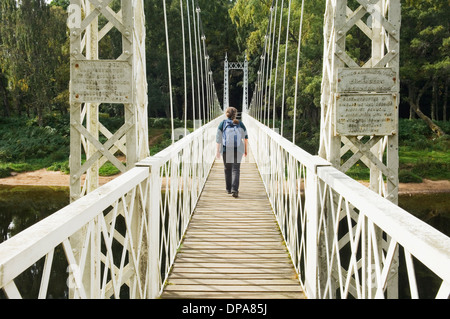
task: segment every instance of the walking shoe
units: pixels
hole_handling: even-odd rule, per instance
[[[238,197],[238,191],[232,191],[232,196],[236,198]]]
[[[227,190],[228,195],[229,194],[232,194],[231,190]]]

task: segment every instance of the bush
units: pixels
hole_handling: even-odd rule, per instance
[[[148,122],[149,127],[156,128],[167,128],[171,127],[170,119],[166,118],[150,118],[149,117]]]
[[[148,121],[148,126],[151,128],[164,128],[171,129],[172,126],[170,118],[149,118]],[[184,121],[177,118],[173,119],[174,124],[174,128],[180,127],[184,127]],[[192,124],[193,126],[192,120],[188,120],[187,123],[187,127],[192,127]]]
[[[51,171],[60,171],[66,174],[69,174],[70,172],[69,162],[67,159],[66,161],[56,162],[55,162],[50,166],[47,169]]]
[[[50,154],[57,152],[57,151],[62,152],[68,156],[69,154],[69,138],[61,135],[56,129],[49,126],[43,127],[35,126],[29,123],[25,123],[23,119],[22,120],[12,119],[8,125],[0,127],[0,155],[2,161],[10,161],[14,162],[27,161],[30,159],[41,159],[46,157]]]
[[[307,132],[303,132],[299,134],[296,134],[296,143],[299,147],[313,155],[318,153],[319,146],[320,140],[320,133],[318,132],[310,134],[307,133]]]
[[[448,161],[437,159],[430,159],[424,158],[426,159],[419,159],[414,166],[411,171],[412,172],[424,178],[427,178],[433,180],[445,179],[450,180],[450,164]]]
[[[0,178],[8,177],[11,176],[11,169],[7,167],[0,167]]]
[[[442,151],[447,153],[450,148],[450,135],[448,132],[447,135],[445,135],[435,139],[433,142],[433,149],[437,151]]]
[[[112,176],[117,174],[121,171],[112,164],[109,161],[102,165],[102,166],[99,170],[99,175],[102,176]]]
[[[99,122],[103,124],[109,131],[113,133],[117,131],[124,123],[124,118],[122,117],[111,117],[101,114],[99,117]]]
[[[410,171],[400,170],[399,175],[399,182],[404,183],[420,183],[423,181],[421,177],[415,174]]]

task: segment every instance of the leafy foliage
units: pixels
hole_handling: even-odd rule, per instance
[[[28,115],[33,114],[37,116],[39,125],[43,126],[43,116],[52,110],[50,106],[59,107],[62,112],[66,111],[68,103],[61,98],[61,94],[68,89],[68,69],[67,65],[68,57],[68,41],[65,22],[66,14],[59,6],[48,6],[44,0],[21,0],[20,5],[14,0],[4,0],[1,4],[1,12],[2,22],[0,26],[0,64],[2,72],[8,81],[5,89],[9,89],[9,94],[5,94],[5,98],[3,102],[6,113],[14,112],[20,116],[24,113]],[[5,109],[15,104],[16,110]]]
[[[0,160],[4,162],[15,160],[16,161],[25,161],[29,159],[37,159],[49,156],[54,160],[61,160],[66,158],[68,153],[69,138],[65,131],[66,125],[58,124],[64,130],[59,132],[56,128],[49,126],[38,126],[34,120],[29,120],[21,118],[16,118],[10,119],[0,118],[1,123],[0,138]]]

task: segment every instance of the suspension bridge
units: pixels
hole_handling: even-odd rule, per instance
[[[0,244],[0,287],[7,298],[49,298],[59,288],[64,298],[400,298],[420,298],[422,281],[417,272],[418,265],[435,279],[434,297],[447,299],[450,294],[450,238],[398,207],[398,138],[397,129],[399,90],[398,75],[400,16],[400,0],[357,0],[357,7],[349,7],[346,1],[327,0],[324,15],[324,41],[321,107],[321,141],[318,155],[312,155],[295,145],[295,115],[292,141],[283,136],[283,126],[275,128],[276,106],[284,113],[286,85],[294,85],[297,104],[297,81],[289,83],[286,76],[287,40],[282,53],[283,25],[289,30],[292,1],[273,1],[269,22],[253,97],[249,104],[245,82],[242,119],[248,130],[250,151],[243,163],[239,198],[233,198],[225,192],[221,159],[216,158],[216,132],[228,102],[228,87],[224,88],[224,106],[219,106],[201,22],[201,10],[193,0],[180,0],[184,60],[185,106],[200,123],[193,131],[172,129],[172,145],[154,155],[149,155],[143,0],[122,1],[120,11],[114,11],[106,0],[71,0],[68,21],[71,45],[70,130],[71,135],[70,188],[71,204]],[[372,56],[360,66],[347,54],[345,35],[356,26],[372,40]],[[111,132],[98,121],[98,106],[102,103],[124,104],[125,123],[115,132]],[[98,42],[113,28],[122,34],[122,52],[115,61],[98,59]],[[366,187],[345,174],[359,160],[371,169],[370,187]],[[113,163],[123,174],[103,186],[98,185],[98,168],[107,161]],[[244,82],[248,81],[247,61],[233,63],[225,60],[224,69],[244,69]],[[171,73],[166,4],[163,0],[170,91]],[[56,261],[64,261],[63,277],[57,276]],[[117,159],[118,151],[126,156],[126,165]],[[299,41],[297,51],[297,70],[302,48]],[[99,28],[99,15],[108,21]],[[182,131],[184,137],[175,142],[175,136]],[[283,80],[277,88],[277,76]],[[302,23],[297,33],[301,39]],[[100,142],[100,134],[107,139]]]

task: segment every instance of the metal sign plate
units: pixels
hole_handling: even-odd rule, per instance
[[[397,125],[396,94],[335,94],[336,109],[335,116],[335,135],[353,136],[370,135],[391,135],[396,132]]]
[[[376,92],[380,93],[395,92],[397,91],[397,80],[395,71],[391,68],[341,68],[338,72],[337,92]]]
[[[82,103],[132,103],[132,69],[130,64],[126,61],[96,60],[77,60],[72,62],[71,69],[71,101]]]

